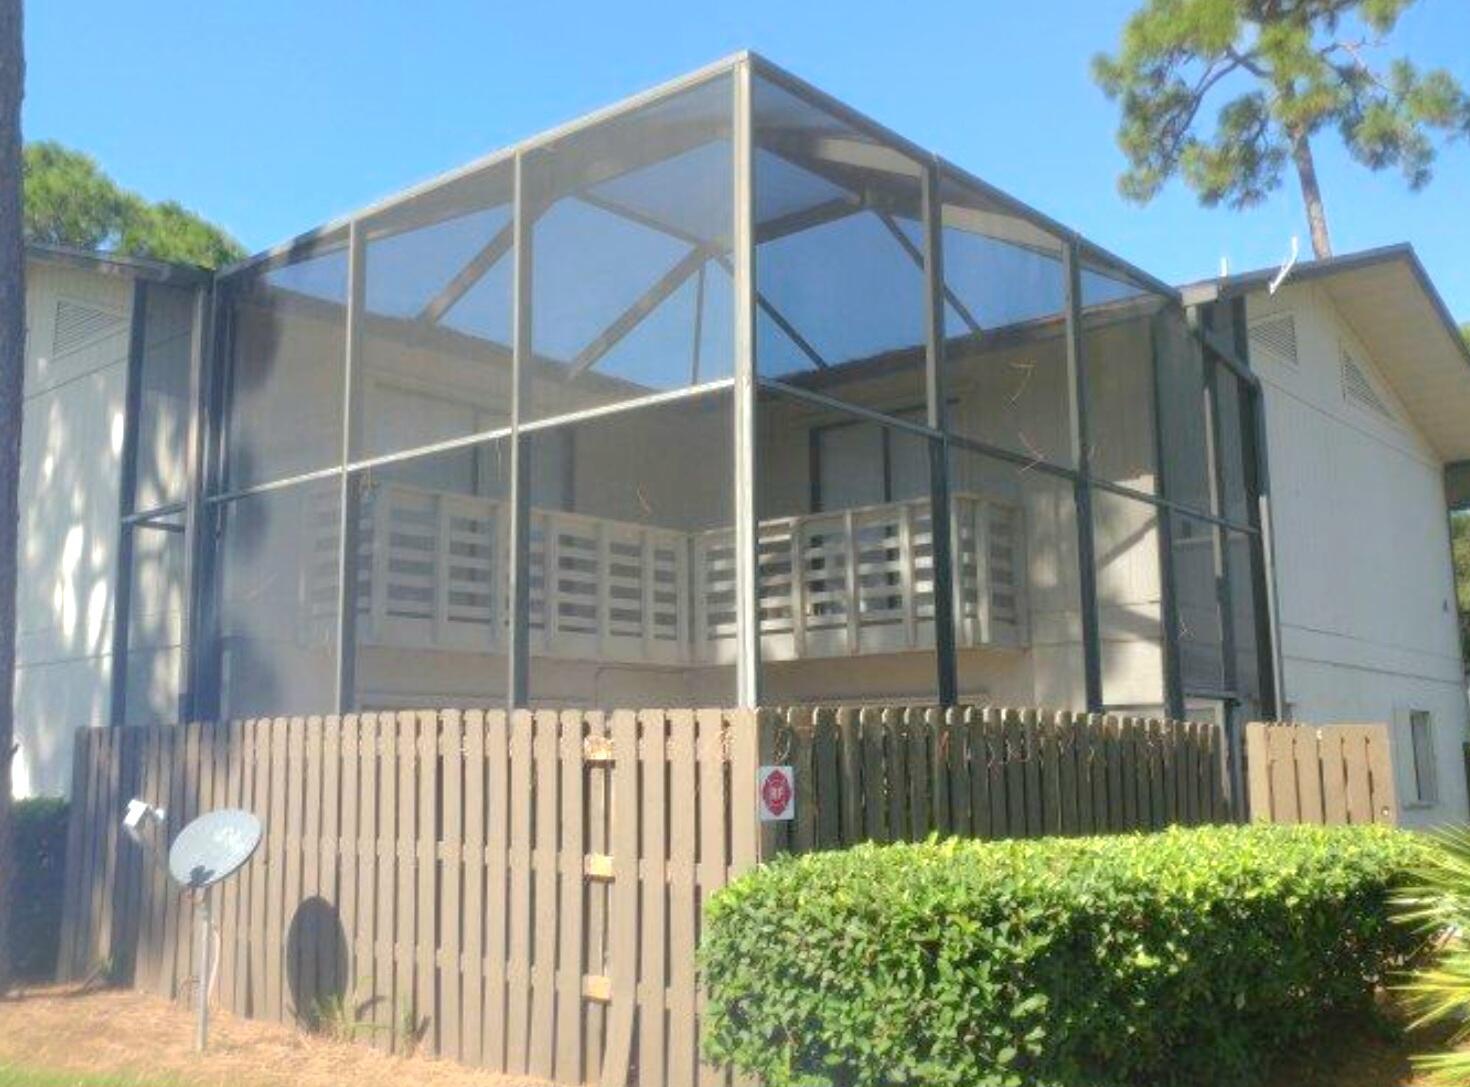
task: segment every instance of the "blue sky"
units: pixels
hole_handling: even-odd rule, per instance
[[[33,0],[28,4],[26,137],[56,139],[94,154],[119,181],[151,198],[174,198],[227,227],[250,249],[259,249],[515,140],[745,47],[755,49],[900,132],[951,159],[1168,281],[1212,276],[1224,256],[1235,271],[1279,263],[1296,233],[1309,248],[1294,175],[1267,205],[1245,214],[1203,208],[1177,183],[1146,208],[1129,205],[1117,195],[1116,111],[1091,82],[1088,58],[1113,44],[1136,0],[977,0],[900,4],[739,0],[735,3],[422,0],[416,3],[260,0],[236,3]],[[1470,143],[1443,148],[1434,185],[1415,195],[1393,173],[1373,174],[1353,164],[1327,134],[1317,155],[1337,252],[1412,241],[1456,316],[1470,321]],[[1426,65],[1446,66],[1470,84],[1470,4],[1463,0],[1419,0],[1390,43]]]

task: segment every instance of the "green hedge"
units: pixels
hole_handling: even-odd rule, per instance
[[[55,974],[59,946],[68,808],[65,800],[44,798],[18,801],[13,808],[13,861],[16,867],[9,942],[12,967],[19,977],[32,980],[51,979]]]
[[[777,860],[720,891],[709,907],[700,955],[710,1000],[705,1041],[707,1056],[761,1076],[770,1087],[789,1085],[1124,1085],[1251,1083],[1272,1057],[1312,1034],[1327,1014],[1367,1009],[1375,985],[1409,953],[1411,936],[1388,919],[1388,896],[1419,848],[1407,834],[1377,828],[1225,827],[1108,838],[877,846]]]

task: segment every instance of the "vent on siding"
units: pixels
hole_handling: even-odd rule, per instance
[[[1296,366],[1298,362],[1298,351],[1294,316],[1288,313],[1263,319],[1251,325],[1249,333],[1251,353],[1254,358],[1263,358],[1285,365]]]
[[[63,299],[58,301],[53,338],[53,353],[57,356],[63,356],[94,343],[125,328],[127,319],[113,312],[85,304]]]
[[[1344,348],[1340,348],[1343,395],[1345,399],[1349,400],[1389,421],[1393,421],[1393,414],[1388,406],[1373,387],[1364,371]]]

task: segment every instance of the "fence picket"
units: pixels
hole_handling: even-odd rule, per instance
[[[484,1064],[484,965],[486,828],[485,779],[485,715],[479,710],[469,710],[464,717],[464,760],[463,941],[464,971],[462,985],[462,1060],[473,1065]]]
[[[668,852],[668,962],[669,984],[667,1082],[678,1087],[693,1087],[697,1059],[695,950],[699,903],[696,890],[696,830],[694,818],[687,817],[685,806],[697,795],[695,714],[688,710],[669,711],[668,774],[669,847]],[[836,845],[839,825],[835,750],[830,716],[818,725],[818,766],[824,769],[830,802],[823,805],[820,823],[827,828],[819,835],[823,845]],[[562,1083],[573,1081],[558,1074]]]
[[[555,975],[558,939],[557,864],[558,834],[558,755],[559,717],[555,710],[538,710],[533,715],[532,755],[534,763],[534,790],[535,822],[532,849],[535,907],[531,917],[535,955],[532,962],[532,1007],[528,1061],[530,1075],[548,1080],[553,1073],[555,1060],[554,1043],[556,998]]]
[[[430,1011],[422,1005],[415,983],[417,971],[417,929],[422,922],[417,913],[419,720],[417,713],[398,713],[394,719],[394,775],[396,779],[396,810],[393,841],[396,887],[394,929],[394,991],[405,1008],[400,1011],[408,1019],[415,1041],[428,1028],[424,1018]]]
[[[532,804],[531,787],[535,776],[532,761],[533,718],[529,711],[517,710],[510,715],[510,772],[509,933],[507,980],[507,1071],[524,1076],[528,1071],[528,1057],[531,989],[531,830]]]
[[[884,756],[887,773],[888,831],[892,841],[912,841],[910,815],[911,784],[908,774],[908,713],[902,709],[885,709],[883,713],[884,729]]]
[[[838,745],[834,710],[818,709],[811,716],[814,781],[811,793],[816,802],[815,819],[816,847],[824,849],[838,848],[842,843],[841,817],[842,791],[838,770]]]
[[[1350,726],[1338,726],[1343,732],[1343,750],[1347,773],[1348,820],[1354,825],[1363,825],[1375,821],[1372,799],[1371,774],[1369,766],[1368,739],[1362,732]]]
[[[299,911],[291,923],[298,954],[292,1011],[297,1022],[310,1023],[319,994],[320,956],[328,935],[322,931],[320,914],[314,908],[321,900],[322,719],[314,716],[306,719],[300,757],[304,760],[305,794],[301,844],[302,868]],[[314,907],[310,913],[304,909],[309,902]],[[232,881],[226,881],[226,891]]]
[[[642,731],[642,899],[640,919],[642,956],[639,989],[639,1028],[638,1063],[640,1087],[662,1087],[666,1081],[665,1046],[667,1025],[665,1003],[667,931],[666,880],[667,790],[666,785],[667,719],[663,711],[646,711],[638,715]],[[809,755],[811,749],[809,726],[797,732],[795,743]],[[809,814],[806,821],[808,836],[813,822]],[[802,805],[798,799],[798,820]]]
[[[586,884],[587,908],[584,975],[609,976],[608,955],[608,898],[610,890],[607,878],[588,878]],[[587,780],[586,797],[587,850],[592,854],[605,857],[609,854],[609,765],[605,763],[584,763]],[[606,1003],[588,999],[584,1004],[584,1047],[582,1078],[585,1083],[599,1080],[603,1055]],[[701,766],[700,819],[703,863],[708,867],[715,851],[708,844],[712,833],[718,835],[720,848],[724,846],[723,810],[713,818],[721,820],[711,827],[704,766]],[[587,742],[607,742],[608,724],[602,712],[585,714]],[[723,727],[718,711],[700,710],[700,738],[703,745],[710,726],[706,719],[713,717],[713,731],[717,742]]]
[[[886,727],[880,710],[869,707],[860,710],[858,717],[861,733],[863,775],[862,780],[862,805],[864,816],[863,834],[866,840],[884,842],[894,840],[888,830],[887,813],[887,777],[885,769],[884,742]]]
[[[318,847],[321,859],[319,885],[324,904],[319,932],[322,943],[318,948],[317,1001],[330,1000],[344,994],[346,986],[346,964],[340,960],[343,948],[338,875],[340,864],[340,808],[342,752],[341,719],[334,714],[324,719],[322,730],[322,814]],[[315,1019],[320,1008],[309,1008],[308,1013]]]
[[[863,822],[863,759],[860,716],[858,711],[848,706],[835,710],[835,717],[840,765],[841,808],[840,813],[840,844],[851,847],[865,838]]]
[[[508,1049],[508,981],[509,897],[510,765],[509,761],[510,723],[505,712],[496,711],[486,715],[487,772],[486,939],[486,1035],[483,1046],[486,1066],[497,1072],[509,1072]]]
[[[731,816],[730,798],[726,773],[728,762],[726,750],[727,734],[723,715],[717,710],[699,710],[696,715],[698,727],[699,855],[697,891],[701,907],[716,890],[725,885],[730,865],[726,834],[727,824]],[[698,1087],[723,1087],[728,1076],[723,1068],[701,1061],[698,1070]],[[706,1006],[706,995],[701,985],[696,997],[699,1014],[703,1016]],[[702,908],[695,915],[696,942],[700,931]],[[849,715],[849,725],[857,715]],[[849,739],[856,743],[856,737],[849,735]]]
[[[397,1005],[395,1001],[394,918],[397,864],[397,740],[395,715],[391,713],[364,714],[360,719],[360,774],[358,885],[358,945],[368,985],[367,992],[373,1043],[384,1050],[392,1050],[396,1039]]]
[[[305,719],[291,718],[286,726],[285,757],[281,772],[285,780],[286,812],[285,870],[283,876],[282,930],[282,959],[283,971],[282,1020],[299,1018],[293,986],[299,985],[304,948],[299,938],[293,941],[290,937],[294,918],[302,900],[306,779],[305,772]],[[204,805],[204,798],[201,794],[201,809]]]
[[[967,832],[983,839],[992,837],[989,757],[990,753],[984,714],[975,707],[966,707],[959,711],[967,749],[970,816]]]
[[[436,835],[439,866],[438,987],[439,1055],[456,1060],[463,1060],[461,991],[462,973],[462,931],[461,926],[463,859],[463,793],[464,749],[463,722],[458,712],[447,710],[440,715],[440,732],[438,745],[441,780],[440,815],[443,833]]]
[[[385,1042],[383,1027],[391,1027],[390,1009],[384,1007],[381,964],[376,953],[378,839],[379,809],[377,801],[378,774],[381,758],[378,714],[364,713],[358,718],[359,790],[356,850],[357,856],[356,926],[352,936],[354,961],[357,965],[355,977],[361,992],[361,1009],[364,1018],[372,1027],[371,1040],[380,1046]]]
[[[560,887],[556,1027],[555,1079],[563,1083],[583,1083],[584,1025],[582,985],[587,972],[584,957],[585,881],[585,818],[584,801],[587,786],[584,759],[584,722],[582,713],[568,710],[560,715],[556,749],[560,779],[560,842],[558,852]]]
[[[418,799],[416,818],[417,846],[415,850],[415,869],[417,888],[416,929],[415,936],[417,968],[414,1016],[431,1051],[438,1054],[441,1028],[441,1011],[436,1002],[437,989],[435,932],[437,867],[436,859],[439,831],[437,817],[440,771],[439,716],[431,710],[419,714],[417,775]]]
[[[626,1087],[632,1054],[638,992],[639,934],[638,903],[639,864],[638,719],[631,711],[614,712],[611,723],[614,756],[612,844],[614,887],[610,910],[610,941],[612,1002],[607,1025],[607,1040],[600,1076],[601,1087]],[[749,776],[746,792],[754,812],[755,762],[755,721],[751,720],[747,742],[751,748],[742,767]],[[755,849],[753,819],[745,834],[732,835],[736,851],[754,859]]]
[[[359,778],[365,756],[361,749],[362,732],[358,715],[346,715],[341,722],[342,752],[341,796],[341,820],[339,830],[339,885],[342,904],[340,913],[343,937],[339,948],[345,952],[345,961],[340,976],[340,992],[347,1005],[355,1012],[361,998],[362,961],[356,942],[358,921],[359,821]]]

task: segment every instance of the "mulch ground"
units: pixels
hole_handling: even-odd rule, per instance
[[[80,990],[63,986],[29,990],[0,1001],[0,1071],[8,1064],[37,1069],[137,1078],[140,1083],[164,1081],[199,1087],[328,1087],[406,1087],[544,1087],[540,1081],[493,1076],[446,1061],[387,1055],[364,1043],[334,1042],[287,1026],[240,1019],[221,1012],[212,1012],[208,1053],[193,1053],[193,1011],[162,998],[126,990]]]
[[[140,1085],[164,1083],[181,1087],[338,1087],[546,1087],[539,1081],[498,1077],[448,1062],[391,1056],[362,1043],[336,1042],[286,1026],[240,1019],[223,1013],[212,1014],[209,1052],[202,1056],[193,1053],[193,1011],[177,1004],[134,991],[45,987],[0,1001],[0,1073],[9,1064],[74,1074],[115,1076]],[[1420,1087],[1424,1081],[1413,1076],[1410,1055],[1440,1047],[1444,1032],[1403,1036],[1355,1023],[1327,1033],[1320,1044],[1282,1064],[1271,1078],[1269,1087]]]

